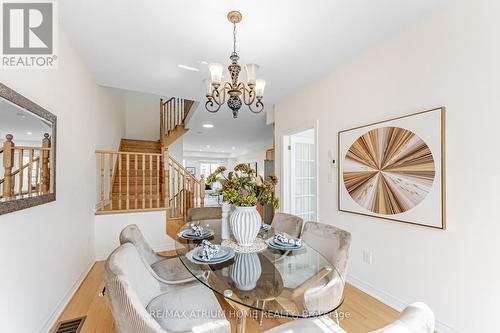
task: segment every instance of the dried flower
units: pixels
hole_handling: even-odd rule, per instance
[[[246,164],[241,163],[241,164],[236,165],[234,169],[235,172],[244,172],[248,173],[250,169],[248,165]]]
[[[242,164],[235,165],[234,172],[229,172],[226,177],[224,173],[227,169],[221,166],[215,170],[215,172],[208,176],[207,181],[212,184],[218,182],[222,185],[219,191],[223,194],[224,200],[229,203],[244,207],[253,206],[259,203],[263,205],[270,204],[277,208],[279,207],[279,201],[274,194],[275,185],[277,184],[277,178],[271,175],[268,180],[264,181],[262,177],[255,175],[255,171],[246,164]]]
[[[275,175],[271,175],[268,177],[270,182],[275,186],[278,184],[278,179]]]

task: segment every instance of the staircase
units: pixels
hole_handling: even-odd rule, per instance
[[[192,114],[191,110],[192,110],[195,102],[173,97],[165,101],[161,98],[160,102],[160,140],[163,147],[167,147],[174,142],[188,131],[185,125],[188,119]]]
[[[126,139],[122,139],[119,150],[122,154],[117,154],[118,162],[115,168],[112,184],[111,195],[111,199],[109,203],[109,210],[120,210],[157,209],[166,207],[162,195],[162,180],[163,174],[162,170],[161,145],[159,141],[150,141]]]
[[[121,139],[119,151],[96,150],[99,163],[100,181],[99,201],[97,207],[96,214],[107,214],[168,209],[167,216],[169,220],[169,226],[175,226],[169,233],[173,233],[177,226],[185,222],[187,215],[187,208],[204,206],[205,183],[203,178],[197,179],[169,154],[168,147],[188,131],[185,125],[198,103],[177,98],[171,98],[167,100],[160,100],[160,138],[156,141]]]

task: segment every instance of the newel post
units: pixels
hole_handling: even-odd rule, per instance
[[[205,193],[205,179],[203,173],[200,177],[200,193],[201,207],[204,207]]]
[[[3,157],[4,177],[4,181],[2,189],[2,197],[8,200],[13,197],[14,180],[13,178],[12,171],[14,164],[14,149],[13,134],[6,134],[6,140],[3,144]]]
[[[51,144],[50,135],[46,132],[42,141],[41,162],[41,174],[40,193],[46,193],[50,191],[50,167],[49,163],[50,159],[50,152]]]

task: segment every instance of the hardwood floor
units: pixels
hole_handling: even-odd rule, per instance
[[[82,329],[79,333],[115,333],[114,326],[107,297],[99,295],[104,286],[103,276],[104,260],[95,263],[91,270],[59,318],[58,322],[83,316],[87,316]],[[340,309],[341,327],[349,333],[366,333],[384,326],[393,321],[398,316],[398,312],[351,285],[347,285],[345,292],[345,301]],[[257,333],[273,327],[287,321],[287,319],[275,318],[265,318],[261,327],[257,320],[247,319],[246,333]],[[231,313],[231,307],[220,298],[218,299],[226,313]],[[235,318],[227,318],[231,321],[232,332],[235,332]]]

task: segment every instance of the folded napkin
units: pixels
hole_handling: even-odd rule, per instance
[[[274,235],[274,240],[277,241],[282,242],[280,243],[296,246],[302,246],[301,239],[296,239],[292,237],[287,237],[286,235],[278,233]]]
[[[270,230],[271,228],[271,226],[267,224],[263,223],[262,225],[261,223],[261,230],[266,231],[266,232]]]
[[[203,240],[202,245],[202,251],[201,258],[206,261],[210,261],[213,257],[219,253],[220,249],[221,248],[217,245],[213,244],[207,240]]]
[[[200,226],[196,224],[193,223],[190,225],[192,229],[194,232],[195,236],[201,237],[203,234],[203,227]]]

